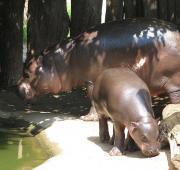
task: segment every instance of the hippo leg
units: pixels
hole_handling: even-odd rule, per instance
[[[91,106],[90,110],[88,114],[84,116],[81,116],[80,119],[86,121],[97,121],[98,120],[98,116],[94,105],[93,103],[94,103],[92,98],[92,94],[93,88],[94,87],[93,84],[91,84],[89,85],[88,83],[87,88],[87,92],[89,97],[91,101]]]
[[[139,150],[138,146],[136,144],[128,132],[127,137],[125,143],[125,150],[130,151],[128,152],[133,152]]]
[[[101,117],[100,115],[99,122],[99,132],[100,140],[102,143],[107,142],[108,142],[110,138],[109,133],[107,119],[106,117],[102,115]]]
[[[174,75],[168,82],[165,86],[165,88],[169,95],[171,102],[171,103],[175,104],[180,103],[180,73],[178,73]]]
[[[124,154],[125,146],[124,148],[125,144],[124,146],[125,137],[124,130],[124,126],[121,126],[118,122],[114,122],[114,129],[115,133],[114,142],[114,147],[110,150],[109,154],[112,156],[122,156],[120,155]]]
[[[93,104],[92,104],[90,110],[88,114],[80,117],[81,120],[86,121],[97,121],[98,120],[98,116],[95,108]],[[90,102],[92,103],[94,102]]]

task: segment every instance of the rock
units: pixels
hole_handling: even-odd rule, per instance
[[[163,119],[165,119],[176,112],[180,112],[180,104],[168,104],[163,110],[162,115]]]
[[[165,139],[169,142],[171,155],[171,161],[178,170],[180,170],[180,104],[168,104],[164,109],[162,115],[163,115],[163,119],[160,124],[160,139],[162,143],[163,145],[165,140]]]

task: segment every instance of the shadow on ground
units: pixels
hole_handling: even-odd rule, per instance
[[[34,101],[30,102],[24,101],[16,95],[18,94],[11,91],[1,90],[0,93],[0,131],[6,130],[4,128],[17,128],[26,130],[30,128],[32,134],[36,134],[40,131],[50,126],[54,121],[58,120],[71,119],[79,117],[86,114],[89,111],[90,103],[89,99],[86,95],[85,89],[76,89],[69,93],[63,93],[60,95],[47,95],[39,98]]]
[[[59,120],[70,119],[77,118],[88,113],[90,106],[90,101],[86,94],[86,89],[76,89],[69,93],[63,93],[59,95],[47,95],[39,98],[32,102],[23,101],[17,94],[12,91],[0,90],[0,131],[6,130],[3,128],[18,128],[22,130],[31,131],[32,134],[37,134],[42,130],[50,126],[54,121]],[[153,98],[153,103],[156,116],[158,118],[161,114],[162,110],[169,101],[168,97],[163,95],[159,97]]]
[[[125,151],[125,155],[124,156],[129,159],[132,160],[135,158],[137,161],[137,157],[139,159],[141,159],[141,161],[147,161],[151,159],[152,159],[152,164],[153,162],[153,161],[157,161],[161,162],[159,161],[163,159],[165,160],[167,159],[168,166],[169,168],[167,169],[172,170],[177,170],[174,166],[171,161],[171,157],[170,153],[169,146],[167,146],[159,151],[162,152],[158,156],[150,158],[145,157],[140,150],[138,150],[134,152]],[[108,154],[110,150],[111,150],[113,146],[108,143],[101,143],[98,136],[91,136],[87,138],[89,139],[88,140],[94,143],[102,149],[102,150]],[[120,158],[119,156],[116,158]]]

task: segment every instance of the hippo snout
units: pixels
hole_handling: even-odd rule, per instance
[[[142,152],[145,156],[149,157],[153,157],[159,155],[160,144],[158,143],[155,145],[144,145],[142,148]]]
[[[29,100],[33,98],[34,98],[35,94],[35,92],[31,87],[29,83],[24,82],[22,83],[18,86],[18,90],[21,97],[27,100]]]
[[[142,151],[145,156],[149,157],[153,157],[159,155],[159,149],[148,149],[150,150],[146,150]]]

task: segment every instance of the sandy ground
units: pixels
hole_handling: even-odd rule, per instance
[[[115,157],[109,156],[108,151],[113,147],[109,144],[103,144],[99,142],[98,133],[98,122],[84,122],[78,118],[87,113],[90,105],[88,98],[86,96],[84,91],[78,89],[70,93],[66,93],[59,96],[53,96],[49,95],[41,98],[31,103],[28,103],[20,99],[15,93],[3,90],[0,91],[0,129],[5,126],[22,128],[27,129],[32,126],[37,126],[31,129],[30,133],[36,136],[42,147],[51,153],[52,157],[41,165],[35,168],[35,170],[85,170],[91,169],[97,170],[101,169],[106,170],[112,169],[114,170],[119,169],[132,170],[171,170],[173,169],[169,161],[169,149],[161,151],[160,155],[152,158],[145,158],[140,152],[128,153],[123,156]],[[160,102],[164,105],[163,98],[153,101],[156,105]],[[154,109],[160,111],[160,106]],[[112,133],[112,126],[110,122],[109,124]]]

